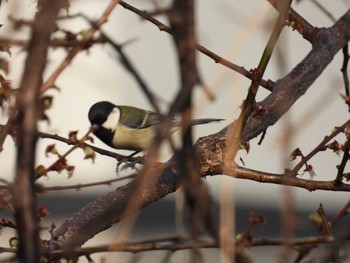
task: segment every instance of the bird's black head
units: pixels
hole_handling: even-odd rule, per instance
[[[113,104],[109,102],[105,101],[100,101],[102,102],[98,102],[91,106],[89,110],[88,117],[90,121],[91,125],[96,125],[99,127],[92,132],[102,141],[108,145],[112,147],[114,147],[113,145],[113,141],[114,131],[110,129],[106,128],[102,126],[106,121],[108,118],[110,114],[116,106]]]
[[[90,121],[91,125],[102,125],[107,119],[112,110],[116,107],[115,105],[107,101],[100,101],[102,102],[98,102],[91,106],[89,110],[88,117]]]

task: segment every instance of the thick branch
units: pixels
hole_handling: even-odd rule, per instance
[[[175,162],[170,161],[169,164],[162,174],[157,182],[145,184],[143,188],[136,194],[134,190],[138,182],[134,181],[111,192],[105,196],[99,198],[90,203],[75,213],[60,226],[54,233],[54,238],[60,246],[66,246],[74,236],[75,246],[79,246],[98,233],[108,228],[113,224],[118,222],[124,218],[137,211],[162,198],[168,194],[173,192],[180,186],[178,185],[179,177],[174,168]],[[132,195],[133,199],[133,205],[128,207],[129,200]],[[157,173],[160,171],[155,170],[152,172]],[[127,206],[129,210],[124,210]],[[88,224],[90,227],[86,227]]]
[[[175,191],[179,186],[180,177],[175,168],[175,163],[174,158],[169,160],[166,167],[163,171],[157,182],[144,185],[143,189],[135,197],[134,182],[118,188],[105,196],[101,197],[90,203],[75,213],[62,224],[55,232],[55,238],[61,247],[68,244],[73,236],[75,237],[75,246],[79,246],[91,238],[98,233],[110,227],[124,218]],[[333,181],[317,181],[297,178],[281,174],[274,174],[257,171],[235,166],[230,169],[227,175],[229,176],[251,180],[259,182],[293,186],[306,189],[310,191],[319,190],[344,191],[350,191],[350,185],[341,183],[336,185]],[[216,175],[222,174],[223,170],[223,160],[226,138],[224,129],[218,133],[200,138],[194,146],[195,151],[201,176]],[[125,208],[131,195],[136,199],[134,205],[125,210]],[[154,173],[158,173],[162,167],[154,169]]]
[[[350,39],[350,9],[331,27],[320,29],[314,37],[313,47],[309,53],[290,73],[280,80],[276,81],[272,93],[259,104],[264,110],[264,114],[259,114],[258,118],[252,116],[256,113],[252,113],[244,130],[243,135],[243,140],[250,140],[258,135],[267,128],[275,124],[291,107],[308,89],[321,74],[329,64],[340,49],[344,47]]]

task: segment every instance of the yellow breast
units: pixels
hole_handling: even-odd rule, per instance
[[[113,143],[116,148],[130,150],[141,150],[145,151],[150,147],[155,137],[156,129],[155,127],[151,127],[140,129],[136,129],[130,128],[122,125],[118,125],[113,138]]]

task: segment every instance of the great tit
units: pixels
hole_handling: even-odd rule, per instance
[[[153,142],[157,132],[157,126],[159,126],[161,121],[157,113],[130,106],[119,105],[115,105],[107,101],[103,101],[93,104],[89,110],[88,117],[92,125],[97,125],[97,127],[93,133],[103,142],[112,148],[128,150],[143,151],[147,150]],[[223,119],[204,118],[202,119],[197,119],[192,121],[191,125],[196,125],[222,121]],[[180,120],[172,120],[172,128],[180,128]]]

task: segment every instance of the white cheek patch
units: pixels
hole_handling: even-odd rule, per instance
[[[119,122],[121,113],[119,108],[115,107],[111,112],[108,117],[106,121],[102,124],[102,128],[103,127],[110,130],[114,131],[115,130],[118,123]]]

